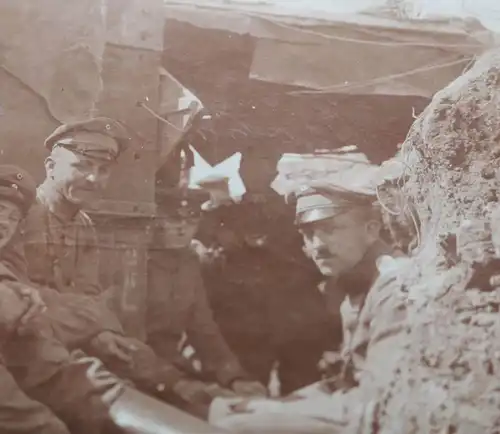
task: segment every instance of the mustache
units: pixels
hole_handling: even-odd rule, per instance
[[[76,188],[82,190],[95,191],[99,189],[99,187],[96,183],[86,182],[88,183],[83,183],[80,185],[76,186]]]
[[[302,250],[306,257],[316,260],[329,259],[334,256],[336,256],[331,253],[329,249],[325,247],[313,248],[315,247],[310,247],[303,245]]]

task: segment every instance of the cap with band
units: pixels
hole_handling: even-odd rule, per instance
[[[25,170],[13,165],[0,165],[0,200],[7,200],[17,204],[23,213],[26,214],[35,200],[36,194],[36,182]]]
[[[60,126],[45,140],[45,147],[50,150],[58,146],[65,148],[88,157],[108,161],[113,161],[117,159],[121,153],[127,149],[132,140],[131,136],[125,126],[118,121],[110,118],[103,117],[99,117],[88,120]]]
[[[294,193],[296,201],[296,217],[295,221],[296,225],[303,225],[326,219],[332,218],[356,208],[365,207],[371,207],[376,201],[376,196],[371,194],[346,189],[334,184],[324,183],[314,183]]]

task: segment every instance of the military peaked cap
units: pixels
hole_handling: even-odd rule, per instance
[[[23,213],[26,214],[35,200],[36,194],[36,183],[29,173],[18,167],[13,165],[0,165],[0,199],[11,201],[19,206]]]
[[[61,125],[45,140],[45,147],[50,150],[57,146],[64,147],[74,152],[93,158],[111,161],[116,160],[122,152],[126,150],[132,141],[131,134],[123,124],[116,120],[105,117],[97,117],[88,120]]]
[[[371,207],[376,201],[376,195],[372,192],[351,190],[337,185],[325,182],[314,182],[293,193],[296,203],[296,224],[301,225],[335,217],[356,208],[365,207]]]

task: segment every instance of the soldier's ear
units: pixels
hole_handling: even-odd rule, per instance
[[[53,158],[50,156],[45,159],[44,163],[47,176],[51,176],[53,172],[55,166],[55,162]]]
[[[380,221],[374,219],[370,219],[366,224],[366,232],[370,243],[375,241],[379,239],[381,230],[382,229],[382,225]]]

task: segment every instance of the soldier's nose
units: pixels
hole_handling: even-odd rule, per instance
[[[317,250],[325,249],[326,248],[326,244],[320,236],[316,235],[314,235],[311,239],[311,244],[314,249]]]
[[[87,182],[92,183],[96,183],[97,179],[97,178],[96,174],[93,173],[89,173],[86,177]]]

